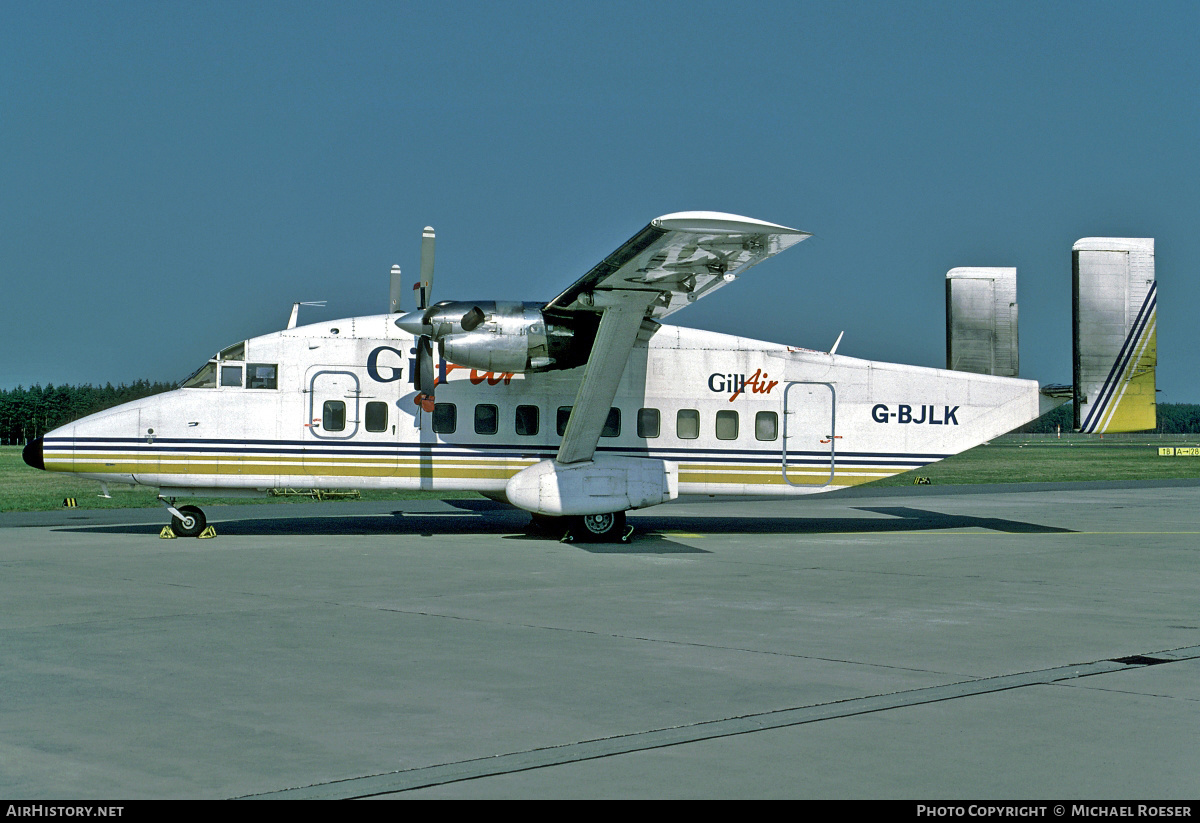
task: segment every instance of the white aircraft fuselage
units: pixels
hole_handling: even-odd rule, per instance
[[[435,411],[422,410],[413,383],[416,339],[385,314],[306,325],[250,339],[216,357],[184,387],[83,418],[45,435],[41,449],[44,468],[106,481],[158,486],[165,496],[259,493],[289,487],[476,491],[500,498],[516,473],[555,456],[584,368],[521,374],[483,372],[439,361]],[[923,466],[973,447],[1040,416],[1039,385],[1033,381],[877,362],[662,324],[633,344],[594,459],[633,458],[664,462],[676,495],[802,495],[862,484]]]

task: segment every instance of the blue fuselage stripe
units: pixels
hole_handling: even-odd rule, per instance
[[[44,450],[49,454],[73,451],[78,453],[119,451],[146,454],[215,457],[224,455],[295,456],[317,458],[333,456],[346,459],[377,457],[405,458],[434,456],[444,459],[551,459],[557,452],[557,446],[523,446],[519,444],[393,443],[306,443],[302,441],[235,440],[162,438],[150,443],[144,439],[120,438],[85,438],[51,437],[44,440]],[[705,449],[602,446],[597,451],[623,456],[642,457],[688,462],[779,464],[783,458],[782,451],[761,449]],[[834,457],[840,465],[869,465],[881,463],[919,466],[951,455],[937,453],[852,452],[835,452]],[[787,454],[788,462],[829,462],[829,451],[792,451]]]

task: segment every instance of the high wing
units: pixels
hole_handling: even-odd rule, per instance
[[[607,291],[649,291],[655,297],[646,315],[657,320],[683,308],[736,278],[748,268],[809,237],[809,233],[762,221],[730,214],[697,211],[676,213],[657,218],[544,307],[546,312],[600,311],[595,302],[596,293]]]
[[[591,460],[614,398],[630,352],[645,318],[661,319],[732,281],[749,267],[809,237],[809,233],[749,218],[714,212],[681,212],[657,218],[545,307],[546,315],[586,312],[601,313],[601,319],[557,457],[557,462],[567,464]]]

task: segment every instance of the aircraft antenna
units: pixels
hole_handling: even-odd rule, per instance
[[[302,305],[309,306],[315,306],[324,307],[328,301],[318,301],[295,302],[292,307],[290,317],[286,329],[290,329],[295,328],[297,324],[299,307]]]

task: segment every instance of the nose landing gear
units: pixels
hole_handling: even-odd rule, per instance
[[[159,499],[172,515],[170,527],[165,527],[161,536],[167,537],[167,529],[172,533],[168,536],[191,537],[210,537],[215,536],[215,530],[207,526],[206,518],[201,508],[191,505],[186,505],[175,508],[175,498],[166,498],[159,495]]]

